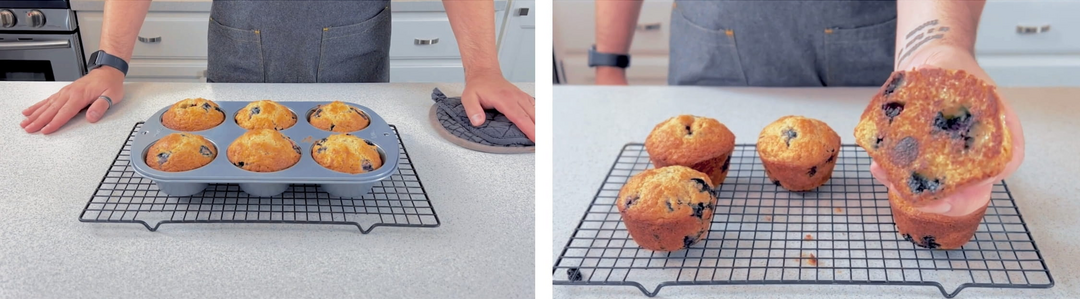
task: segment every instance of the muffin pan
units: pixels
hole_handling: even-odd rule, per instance
[[[227,149],[232,142],[247,131],[230,118],[213,128],[201,131],[185,132],[169,129],[162,125],[161,116],[169,107],[163,108],[146,121],[133,141],[131,153],[139,155],[131,160],[132,167],[137,174],[153,180],[161,191],[172,196],[188,196],[201,192],[211,183],[236,183],[245,192],[254,196],[266,197],[281,194],[292,184],[319,184],[329,195],[346,198],[356,198],[369,193],[373,186],[380,181],[389,178],[397,169],[399,157],[399,146],[392,130],[383,118],[369,108],[351,103],[345,103],[359,109],[369,116],[370,124],[361,130],[347,133],[374,142],[383,160],[383,166],[371,172],[356,174],[349,174],[328,169],[317,163],[311,156],[312,145],[317,141],[336,133],[315,128],[307,120],[308,112],[318,105],[330,102],[276,102],[289,108],[297,117],[296,125],[280,131],[301,147],[301,159],[290,168],[275,172],[253,172],[242,169],[232,164],[222,149]],[[182,133],[199,134],[211,141],[220,151],[212,162],[197,169],[180,172],[166,172],[150,168],[145,162],[146,152],[153,143],[171,133]],[[227,115],[231,116],[250,102],[237,101],[216,102]]]

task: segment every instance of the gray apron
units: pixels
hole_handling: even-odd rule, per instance
[[[669,85],[772,86],[881,86],[893,70],[896,27],[896,2],[891,1],[723,1],[677,0],[672,15],[669,74]]]
[[[207,82],[246,82],[297,83],[330,82],[389,82],[389,55],[391,28],[390,0],[341,1],[335,0],[214,0],[212,6],[208,37],[208,61]]]

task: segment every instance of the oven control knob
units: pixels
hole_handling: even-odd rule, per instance
[[[4,28],[10,28],[16,26],[17,20],[14,13],[9,10],[2,10],[0,13],[0,25]]]
[[[37,10],[31,10],[27,15],[31,23],[31,26],[36,28],[44,26],[46,22],[45,15],[41,11]]]

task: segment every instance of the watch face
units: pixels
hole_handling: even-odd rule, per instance
[[[99,54],[101,51],[100,50],[92,53],[89,59],[88,66],[92,68],[99,64],[98,60]]]

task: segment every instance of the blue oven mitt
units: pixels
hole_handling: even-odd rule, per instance
[[[472,126],[464,107],[459,97],[449,98],[437,88],[432,91],[432,98],[435,102],[432,108],[430,117],[433,126],[440,135],[453,143],[466,148],[483,152],[498,153],[526,153],[535,152],[534,143],[503,114],[495,110],[485,110],[486,118],[485,123],[478,127]]]

